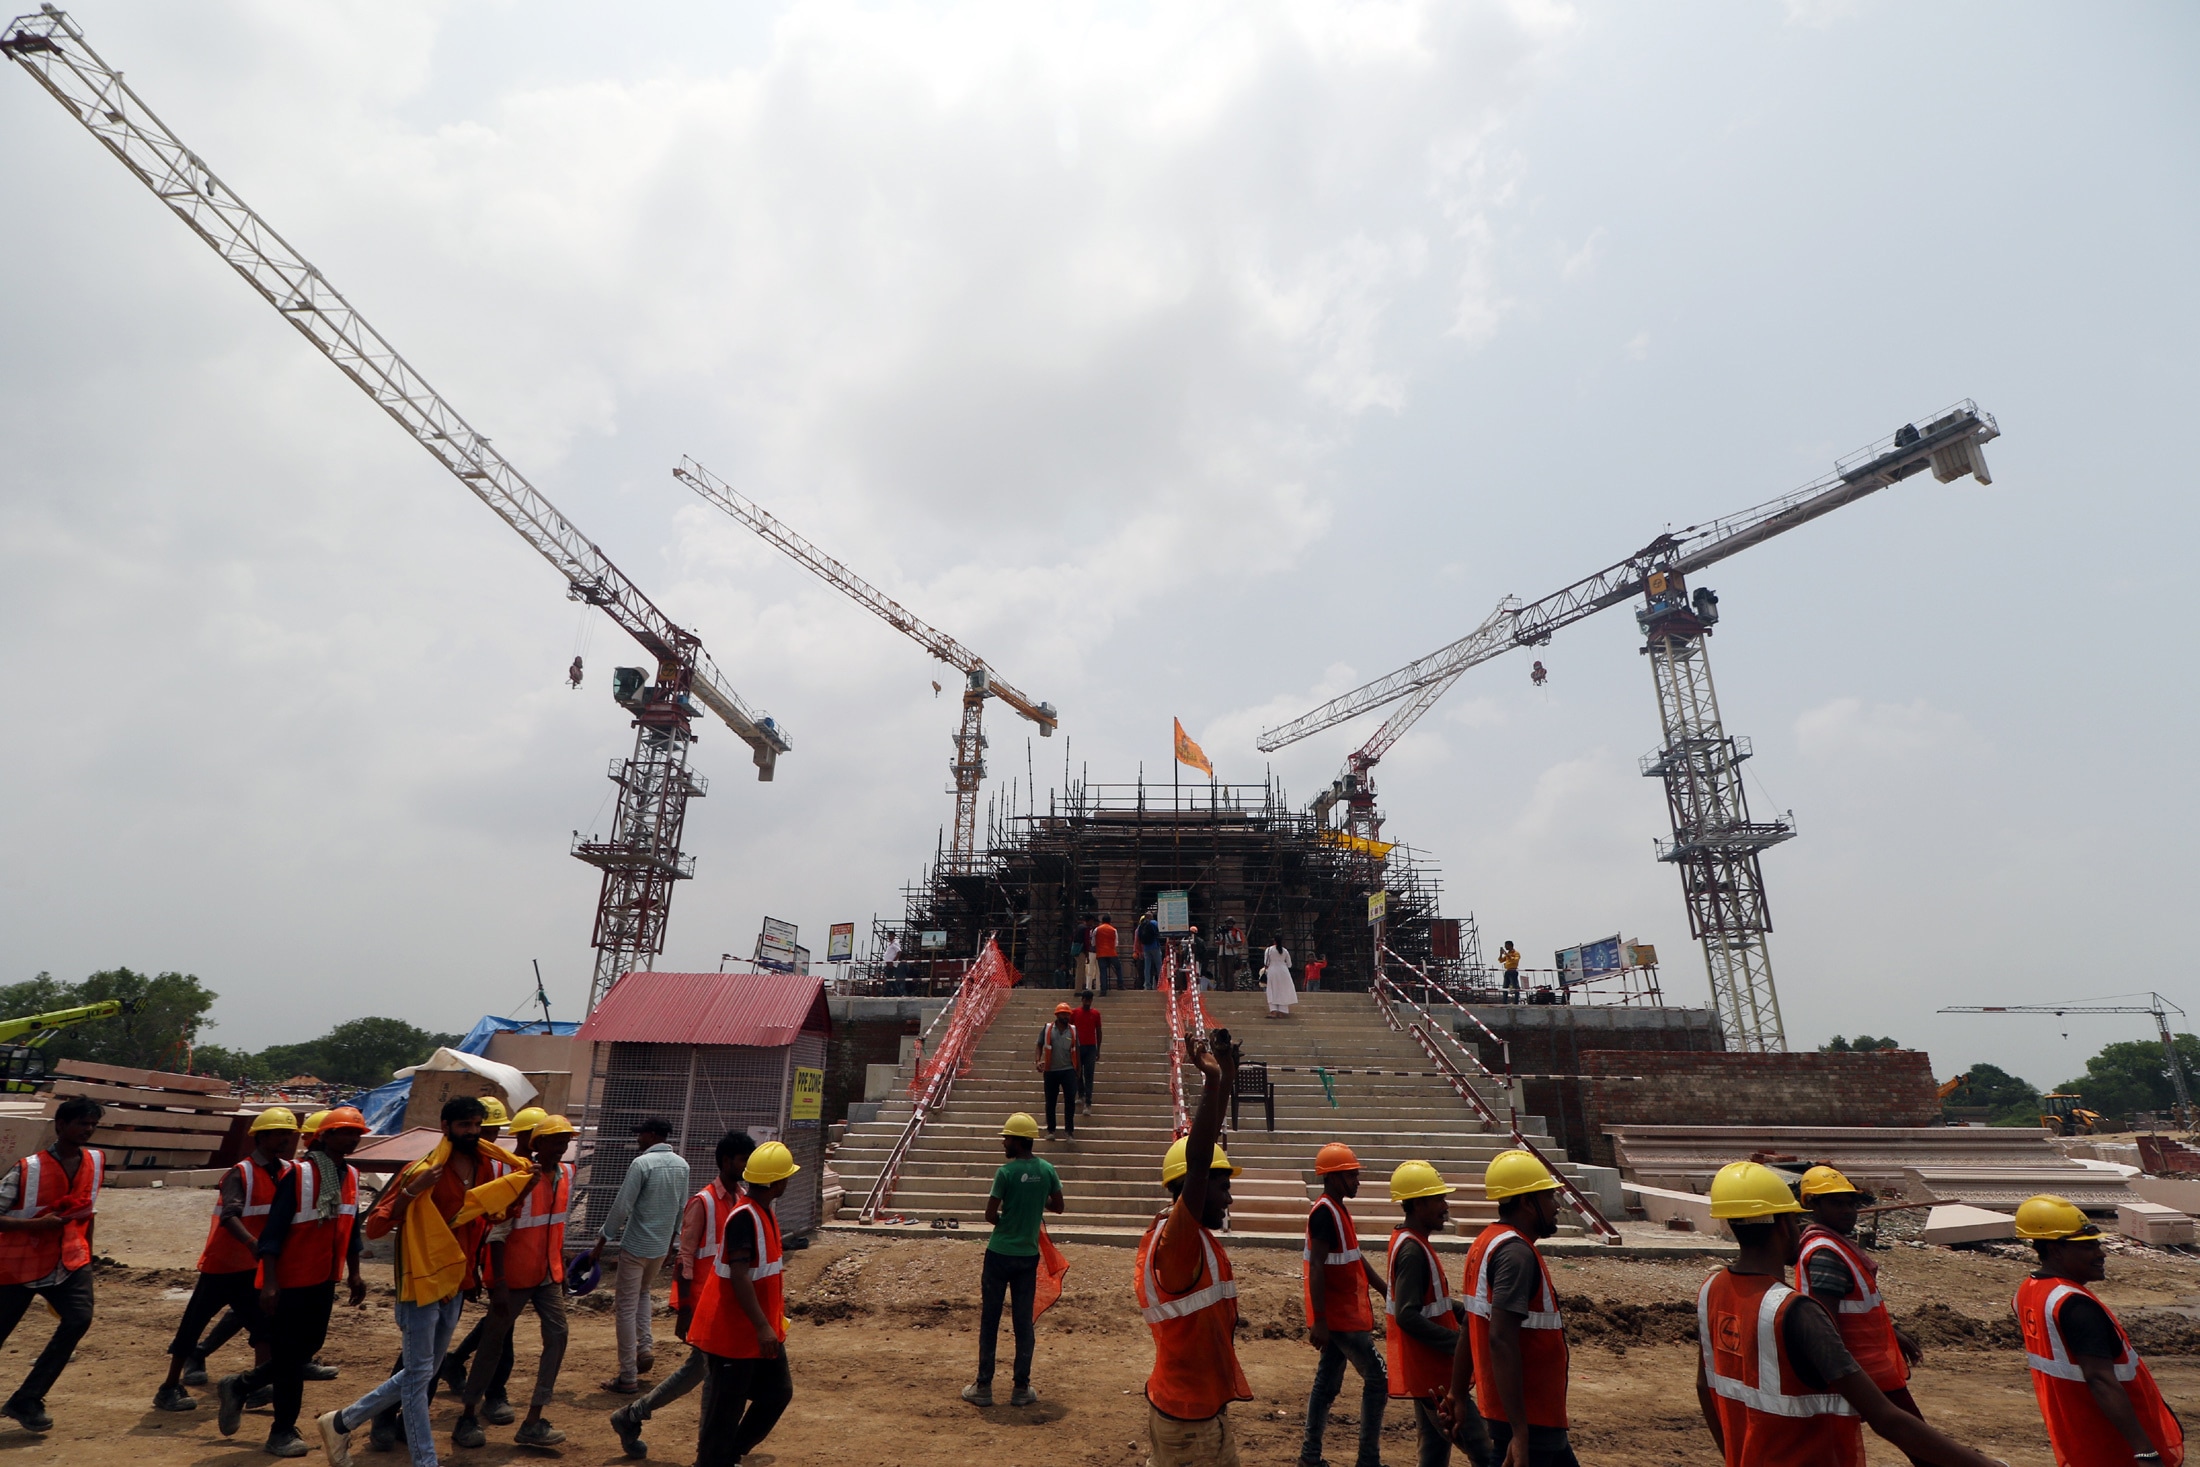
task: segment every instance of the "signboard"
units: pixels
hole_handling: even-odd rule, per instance
[[[799,958],[807,954],[797,946],[798,927],[794,924],[765,916],[752,959],[759,966],[769,971],[789,973],[807,970],[798,967]]]
[[[797,945],[793,950],[792,970],[796,975],[806,976],[810,973],[811,950],[806,947]]]
[[[1624,957],[1622,941],[1617,935],[1561,950],[1554,954],[1554,965],[1558,969],[1562,983],[1570,986],[1592,979],[1615,976],[1623,971]]]
[[[1634,940],[1626,945],[1623,956],[1628,966],[1642,968],[1654,968],[1658,966],[1658,956],[1654,945]]]
[[[832,924],[829,930],[827,959],[828,965],[852,962],[855,927],[853,922]]]
[[[789,1120],[796,1123],[807,1121],[814,1122],[821,1118],[825,1077],[823,1069],[797,1066],[793,1072],[793,1088]]]
[[[1156,922],[1163,935],[1184,935],[1192,931],[1189,915],[1189,900],[1187,890],[1162,891],[1157,894]]]
[[[943,930],[927,930],[920,933],[920,948],[929,951],[945,950],[947,944],[947,933]]]
[[[766,939],[792,946],[798,939],[798,928],[796,924],[765,917],[762,922],[762,933]]]
[[[1387,908],[1387,890],[1377,890],[1369,894],[1367,899],[1368,921],[1371,926],[1379,924],[1384,920]]]

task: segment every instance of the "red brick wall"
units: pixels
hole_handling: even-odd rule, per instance
[[[1640,1081],[1585,1080],[1583,1101],[1591,1160],[1610,1166],[1613,1151],[1605,1131],[1624,1125],[1771,1125],[1920,1127],[1939,1123],[1940,1109],[1928,1054],[1921,1051],[1893,1050],[1851,1054],[1752,1054],[1595,1049],[1579,1055],[1585,1075],[1642,1076]]]

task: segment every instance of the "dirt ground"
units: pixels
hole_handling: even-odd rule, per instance
[[[790,1342],[797,1396],[775,1435],[749,1462],[857,1467],[969,1467],[970,1462],[1135,1465],[1143,1460],[1143,1379],[1152,1359],[1148,1335],[1129,1304],[1129,1252],[1076,1245],[1062,1301],[1039,1322],[1035,1409],[975,1411],[956,1397],[973,1372],[980,1241],[830,1236],[789,1259]],[[190,1416],[149,1409],[203,1230],[208,1193],[109,1193],[103,1203],[98,1252],[117,1261],[99,1276],[99,1320],[49,1401],[57,1429],[40,1439],[0,1421],[0,1467],[126,1463],[139,1467],[243,1467],[261,1461],[267,1414],[253,1411],[235,1439],[218,1436],[210,1391]],[[1555,1265],[1576,1348],[1571,1390],[1577,1449],[1585,1463],[1715,1463],[1695,1408],[1692,1300],[1705,1266],[1587,1258]],[[1880,1255],[1886,1294],[1929,1345],[1913,1389],[1931,1418],[2017,1467],[2050,1467],[2006,1302],[2026,1267],[2020,1257],[1897,1246]],[[1257,1398],[1233,1408],[1248,1464],[1294,1462],[1313,1357],[1302,1337],[1297,1257],[1283,1251],[1244,1249],[1235,1257],[1246,1321],[1240,1353]],[[2179,1311],[2200,1306],[2200,1260],[2135,1249],[2113,1256],[2104,1295],[2136,1328],[2171,1404],[2188,1417],[2200,1406],[2200,1322]],[[624,1461],[605,1417],[622,1402],[595,1387],[613,1371],[610,1315],[582,1309],[550,1419],[569,1435],[557,1451],[514,1448],[510,1428],[489,1428],[489,1446],[461,1453],[448,1446],[453,1406],[440,1395],[435,1408],[441,1458],[486,1466],[524,1460],[609,1464]],[[341,1310],[323,1358],[343,1368],[342,1381],[308,1386],[309,1413],[354,1400],[396,1355],[385,1267],[369,1267],[377,1289],[364,1313]],[[689,1396],[650,1423],[651,1461],[684,1464],[693,1459],[697,1397]],[[47,1336],[47,1318],[36,1309],[5,1347],[0,1372],[11,1387]],[[1349,1377],[1327,1442],[1330,1462],[1349,1463],[1356,1426],[1357,1380]],[[1411,1413],[1394,1407],[1386,1419],[1386,1458],[1395,1465],[1413,1461]],[[531,1379],[533,1353],[524,1322],[516,1387]],[[1011,1343],[1004,1327],[999,1388],[1005,1401]],[[1904,1460],[1872,1438],[1872,1467]],[[658,1370],[671,1369],[683,1346],[663,1340]],[[233,1345],[215,1367],[242,1368],[242,1348]],[[403,1463],[363,1452],[363,1462]]]

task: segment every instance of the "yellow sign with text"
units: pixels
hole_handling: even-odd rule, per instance
[[[794,1082],[789,1121],[816,1121],[821,1118],[825,1075],[821,1068],[796,1067],[794,1071]]]

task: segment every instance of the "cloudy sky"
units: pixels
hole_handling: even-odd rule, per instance
[[[1950,1070],[1986,1058],[2050,1083],[2141,1023],[1936,1017],[1940,1004],[2078,999],[2156,988],[2200,1011],[2181,933],[2193,909],[2196,708],[2186,558],[2200,528],[2190,463],[2200,192],[2200,22],[2188,8],[1855,3],[1122,6],[711,5],[83,3],[77,19],[151,104],[792,732],[797,750],[760,786],[731,736],[709,733],[667,966],[711,967],[771,913],[805,929],[893,909],[939,837],[954,709],[923,654],[693,499],[668,472],[691,453],[1062,709],[1069,757],[1099,780],[1165,779],[1171,715],[1202,739],[1226,779],[1259,780],[1256,730],[1463,633],[1504,593],[1535,597],[1682,525],[1807,482],[1843,453],[1964,396],[1999,416],[1992,488],[1912,482],[1726,564],[1713,654],[1730,729],[1755,739],[1752,798],[1795,815],[1801,837],[1767,856],[1778,980],[1793,1042],[1889,1030]],[[564,1014],[584,996],[595,876],[564,853],[571,831],[607,826],[606,763],[628,747],[606,675],[630,650],[563,598],[560,580],[315,353],[23,74],[0,82],[7,183],[0,520],[0,978],[128,966],[193,970],[221,994],[215,1040],[259,1046],[372,1012],[450,1029],[521,1003],[538,957]],[[1651,859],[1664,805],[1634,761],[1657,742],[1652,693],[1625,616],[1563,633],[1540,691],[1515,659],[1473,673],[1382,766],[1390,830],[1443,864],[1450,907],[1532,954],[1615,931],[1659,943],[1675,1000],[1706,994],[1673,874]],[[1368,729],[1349,726],[1273,760],[1295,797],[1313,794]],[[1023,732],[995,716],[993,789],[1026,768]],[[1044,785],[1065,757],[1060,738],[1030,753]]]

